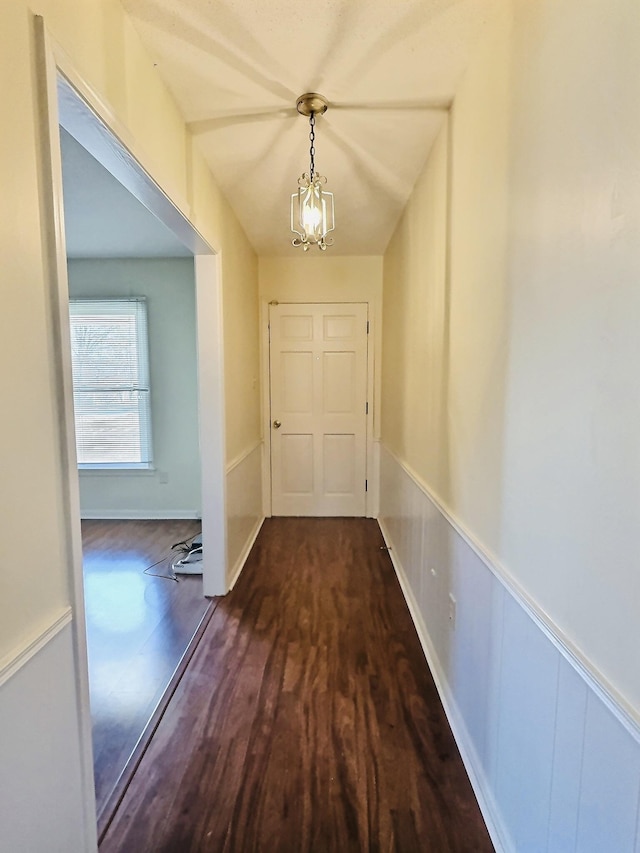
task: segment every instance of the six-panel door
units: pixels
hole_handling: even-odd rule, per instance
[[[270,306],[270,374],[271,420],[272,515],[325,516],[365,516],[367,365],[367,304],[333,304],[283,304]]]

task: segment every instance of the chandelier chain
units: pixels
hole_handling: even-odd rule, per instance
[[[298,191],[291,194],[291,230],[296,235],[291,241],[294,247],[302,247],[306,253],[312,245],[317,245],[319,250],[324,252],[334,241],[329,235],[334,229],[334,213],[333,194],[322,189],[327,179],[316,173],[315,160],[315,135],[316,117],[325,113],[328,105],[324,97],[313,93],[309,93],[300,97],[296,103],[297,111],[309,119],[310,163],[309,173],[305,172],[298,178]]]
[[[313,183],[315,167],[315,149],[314,145],[315,139],[315,113],[312,111],[309,118],[310,126],[310,131],[309,135],[310,143],[310,182]]]

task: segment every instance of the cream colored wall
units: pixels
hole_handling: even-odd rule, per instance
[[[134,154],[222,256],[226,363],[228,458],[259,438],[258,394],[246,388],[244,377],[258,375],[257,262],[241,228],[190,139],[181,118],[117,0],[39,0],[34,4],[18,0],[2,5],[0,33],[0,66],[5,83],[0,93],[3,114],[7,116],[0,155],[0,170],[6,203],[0,216],[3,265],[0,374],[4,399],[12,402],[4,419],[2,475],[3,508],[0,523],[4,541],[28,534],[30,541],[28,558],[19,571],[2,573],[0,596],[0,659],[49,622],[69,598],[65,543],[66,523],[60,508],[63,482],[59,448],[48,285],[44,271],[44,229],[51,225],[41,220],[38,177],[39,141],[35,40],[32,12],[43,16],[48,33],[63,50],[82,79],[112,108],[115,119],[123,126]],[[243,375],[240,390],[236,378],[238,370]],[[19,352],[21,368],[16,367]]]
[[[392,450],[423,478],[440,500],[471,523],[483,541],[493,541],[498,531],[501,481],[496,475],[501,465],[506,346],[507,138],[505,119],[508,101],[508,19],[504,16],[488,35],[442,129],[386,253],[384,273],[383,430]]]
[[[510,214],[510,329],[503,481],[502,537],[496,547],[524,584],[587,656],[640,712],[640,669],[637,656],[640,619],[640,558],[637,551],[640,526],[640,379],[640,50],[640,5],[634,0],[568,0],[545,3],[517,3],[513,47]]]
[[[412,467],[441,492],[447,490],[446,454],[442,451],[447,438],[446,423],[444,331],[446,323],[447,301],[445,287],[446,242],[447,174],[447,127],[444,126],[432,150],[428,164],[417,185],[384,257],[382,401],[382,433],[385,441],[399,457],[411,463]]]
[[[43,16],[48,31],[71,59],[78,73],[113,110],[116,117],[130,133],[136,145],[136,155],[172,198],[183,206],[192,199],[188,181],[189,165],[188,160],[189,136],[177,108],[140,43],[134,28],[117,0],[39,0],[31,4],[18,0],[19,13],[27,26],[28,10]]]
[[[330,249],[321,254],[312,250],[297,257],[261,257],[259,261],[259,283],[261,299],[287,301],[362,301],[379,299],[381,292],[382,257],[366,256],[330,256]]]
[[[635,0],[507,1],[474,58],[457,93],[451,116],[449,150],[444,129],[385,257],[382,440],[411,467],[494,560],[509,573],[604,681],[640,714],[640,672],[635,662],[640,603],[636,533],[640,526],[640,457],[636,433],[640,417],[638,309],[640,305],[640,185],[637,166],[640,143],[640,8]],[[444,252],[441,226],[449,217],[449,253]],[[443,202],[443,185],[449,180],[450,211]]]
[[[61,476],[53,379],[50,366],[52,355],[48,295],[43,276],[42,238],[40,221],[32,33],[26,3],[3,4],[0,31],[0,69],[4,83],[0,91],[2,113],[6,118],[0,152],[0,179],[5,191],[0,217],[0,249],[3,260],[2,293],[3,309],[0,313],[0,371],[2,394],[6,403],[2,429],[2,509],[0,516],[0,534],[4,542],[30,537],[30,546],[26,558],[15,571],[6,566],[0,574],[0,660],[34,633],[42,631],[68,602],[64,526],[60,506]]]
[[[258,264],[256,256],[248,247],[246,238],[235,221],[226,225],[222,232],[225,246],[222,256],[222,273],[225,284],[223,295],[223,314],[225,338],[224,352],[226,384],[225,399],[226,421],[226,454],[228,463],[232,464],[238,457],[247,452],[260,440],[260,398]]]

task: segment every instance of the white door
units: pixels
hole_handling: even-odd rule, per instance
[[[365,516],[365,504],[367,396],[367,304],[270,304],[270,370],[272,513],[277,516]]]

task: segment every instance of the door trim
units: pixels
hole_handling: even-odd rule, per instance
[[[51,37],[42,16],[34,15],[39,93],[39,128],[41,141],[42,215],[46,280],[50,282],[51,302],[52,350],[61,437],[62,495],[62,522],[65,528],[66,560],[69,567],[69,591],[73,614],[72,623],[82,776],[84,831],[87,850],[97,849],[97,834],[82,561],[79,486],[76,458],[69,330],[66,242],[64,228],[62,172],[59,133],[59,90],[76,107],[67,113],[66,129],[100,162],[194,253],[198,318],[198,363],[207,367],[198,373],[200,435],[206,435],[206,442],[201,441],[202,501],[203,536],[207,536],[207,555],[203,563],[203,594],[210,596],[226,593],[226,529],[223,360],[221,258],[141,163],[149,160],[136,152],[137,145],[104,102],[83,79],[63,49]],[[209,318],[204,329],[203,303]]]
[[[375,395],[376,384],[374,371],[377,340],[376,329],[376,304],[373,300],[353,299],[334,299],[282,300],[274,300],[281,304],[294,305],[317,304],[366,304],[369,326],[367,353],[367,398],[369,405],[366,427],[366,475],[368,487],[365,497],[365,517],[372,518],[377,517],[378,505],[378,482],[376,458],[377,444],[375,440],[374,425],[376,419],[377,401]],[[269,306],[272,300],[261,297],[259,319],[260,325],[260,358],[262,401],[262,429],[263,447],[262,470],[263,496],[263,513],[265,517],[272,517],[271,429],[270,406],[270,350],[269,327]]]

